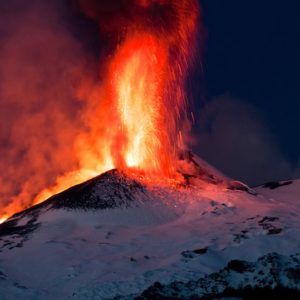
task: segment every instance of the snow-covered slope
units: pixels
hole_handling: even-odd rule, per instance
[[[300,180],[288,180],[290,181],[270,182],[256,188],[257,196],[261,198],[263,197],[272,203],[269,216],[264,217],[257,222],[265,231],[266,235],[264,239],[260,238],[257,242],[256,247],[249,247],[248,250],[254,253],[267,253],[256,259],[241,260],[247,250],[242,248],[240,253],[235,256],[239,259],[230,260],[224,268],[216,272],[208,273],[193,280],[174,281],[170,283],[164,284],[156,282],[138,296],[129,295],[126,299],[161,299],[210,299],[215,297],[225,299],[233,297],[236,299],[300,299],[300,253],[299,232],[300,200]],[[245,234],[243,238],[249,239],[248,230],[242,230]],[[269,243],[273,243],[277,244],[277,249],[271,249]],[[191,256],[197,257],[197,251],[192,251]],[[259,203],[258,210],[262,207]],[[249,218],[253,220],[256,218]]]
[[[182,294],[177,291],[178,298],[188,298],[193,295],[215,294],[224,292],[224,286],[231,282],[233,288],[241,288],[249,284],[257,284],[263,276],[259,273],[263,267],[264,277],[272,269],[268,264],[275,264],[282,280],[270,282],[267,286],[282,284],[294,288],[299,288],[294,279],[299,273],[300,231],[300,180],[278,188],[259,187],[254,191],[237,182],[231,182],[195,157],[181,162],[181,171],[186,179],[186,184],[172,188],[159,186],[146,186],[118,171],[111,171],[53,197],[41,204],[14,216],[0,226],[0,299],[132,299],[139,295],[148,299],[155,299],[155,295],[174,296],[172,288],[180,281]],[[276,263],[276,258],[284,267],[280,268],[280,263]]]

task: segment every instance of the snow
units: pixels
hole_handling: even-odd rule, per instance
[[[275,252],[286,257],[299,252],[300,234],[300,179],[290,184],[273,189],[261,187],[256,188],[257,196],[244,191],[226,189],[223,185],[204,184],[192,187],[172,189],[164,187],[151,187],[132,205],[100,210],[54,209],[42,208],[37,215],[26,214],[13,219],[21,226],[31,223],[36,225],[32,231],[23,235],[16,234],[0,236],[0,299],[110,299],[119,296],[139,294],[157,281],[166,284],[176,281],[186,282],[202,278],[223,269],[231,260],[236,259],[254,262],[260,257]],[[243,280],[232,273],[231,282],[239,285]]]

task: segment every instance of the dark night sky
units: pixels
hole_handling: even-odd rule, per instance
[[[231,176],[247,181],[252,184],[275,179],[299,176],[298,165],[300,142],[298,138],[300,125],[299,113],[300,109],[300,77],[299,73],[300,65],[300,1],[263,1],[257,0],[251,1],[229,0],[202,0],[204,23],[207,34],[204,61],[204,74],[205,86],[197,100],[198,105],[201,109],[199,123],[200,129],[200,135],[203,139],[197,149],[205,158]],[[258,159],[258,155],[265,158]]]

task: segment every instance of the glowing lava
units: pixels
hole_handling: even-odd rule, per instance
[[[167,113],[163,100],[163,96],[167,69],[167,62],[166,51],[154,37],[146,35],[131,38],[124,43],[111,66],[110,73],[112,93],[116,101],[116,107],[119,117],[119,134],[121,137],[117,142],[119,151],[116,153],[114,161],[116,167],[121,167],[125,166],[138,168],[148,173],[158,173],[166,174],[170,172],[172,168],[171,164],[173,147],[170,148],[166,121],[165,117]]]
[[[85,129],[79,132],[75,142],[74,151],[78,161],[79,168],[57,178],[57,182],[53,187],[47,188],[36,197],[33,204],[38,203],[54,194],[67,188],[113,168],[118,168],[132,173],[132,169],[141,174],[145,181],[152,182],[156,178],[158,182],[176,180],[181,177],[176,173],[176,163],[178,152],[184,145],[184,125],[188,122],[187,113],[187,103],[185,91],[185,83],[188,69],[194,57],[194,45],[198,22],[199,11],[196,0],[168,1],[164,0],[134,1],[135,8],[139,13],[136,18],[128,18],[126,29],[121,35],[120,42],[111,56],[107,64],[105,79],[93,85],[88,81],[82,83],[80,89],[80,97],[86,100],[86,108],[83,114]],[[14,205],[10,205],[9,215],[16,211]]]

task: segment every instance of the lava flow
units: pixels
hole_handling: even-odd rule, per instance
[[[35,204],[64,189],[108,170],[116,168],[131,172],[134,170],[152,182],[153,178],[165,181],[178,178],[175,164],[179,150],[185,147],[186,128],[189,121],[188,112],[188,105],[185,90],[186,79],[188,70],[194,58],[194,48],[198,26],[199,8],[196,0],[123,0],[117,1],[122,10],[110,10],[109,20],[105,19],[101,5],[96,1],[79,1],[82,8],[88,16],[98,21],[102,33],[108,33],[117,37],[118,42],[107,60],[105,75],[101,74],[104,80],[91,85],[88,81],[80,83],[79,96],[85,100],[86,106],[83,116],[86,129],[78,133],[74,146],[79,168],[58,177],[54,186],[47,188],[40,193],[31,204]],[[14,201],[6,208],[6,213],[11,214],[20,209],[18,202]]]

